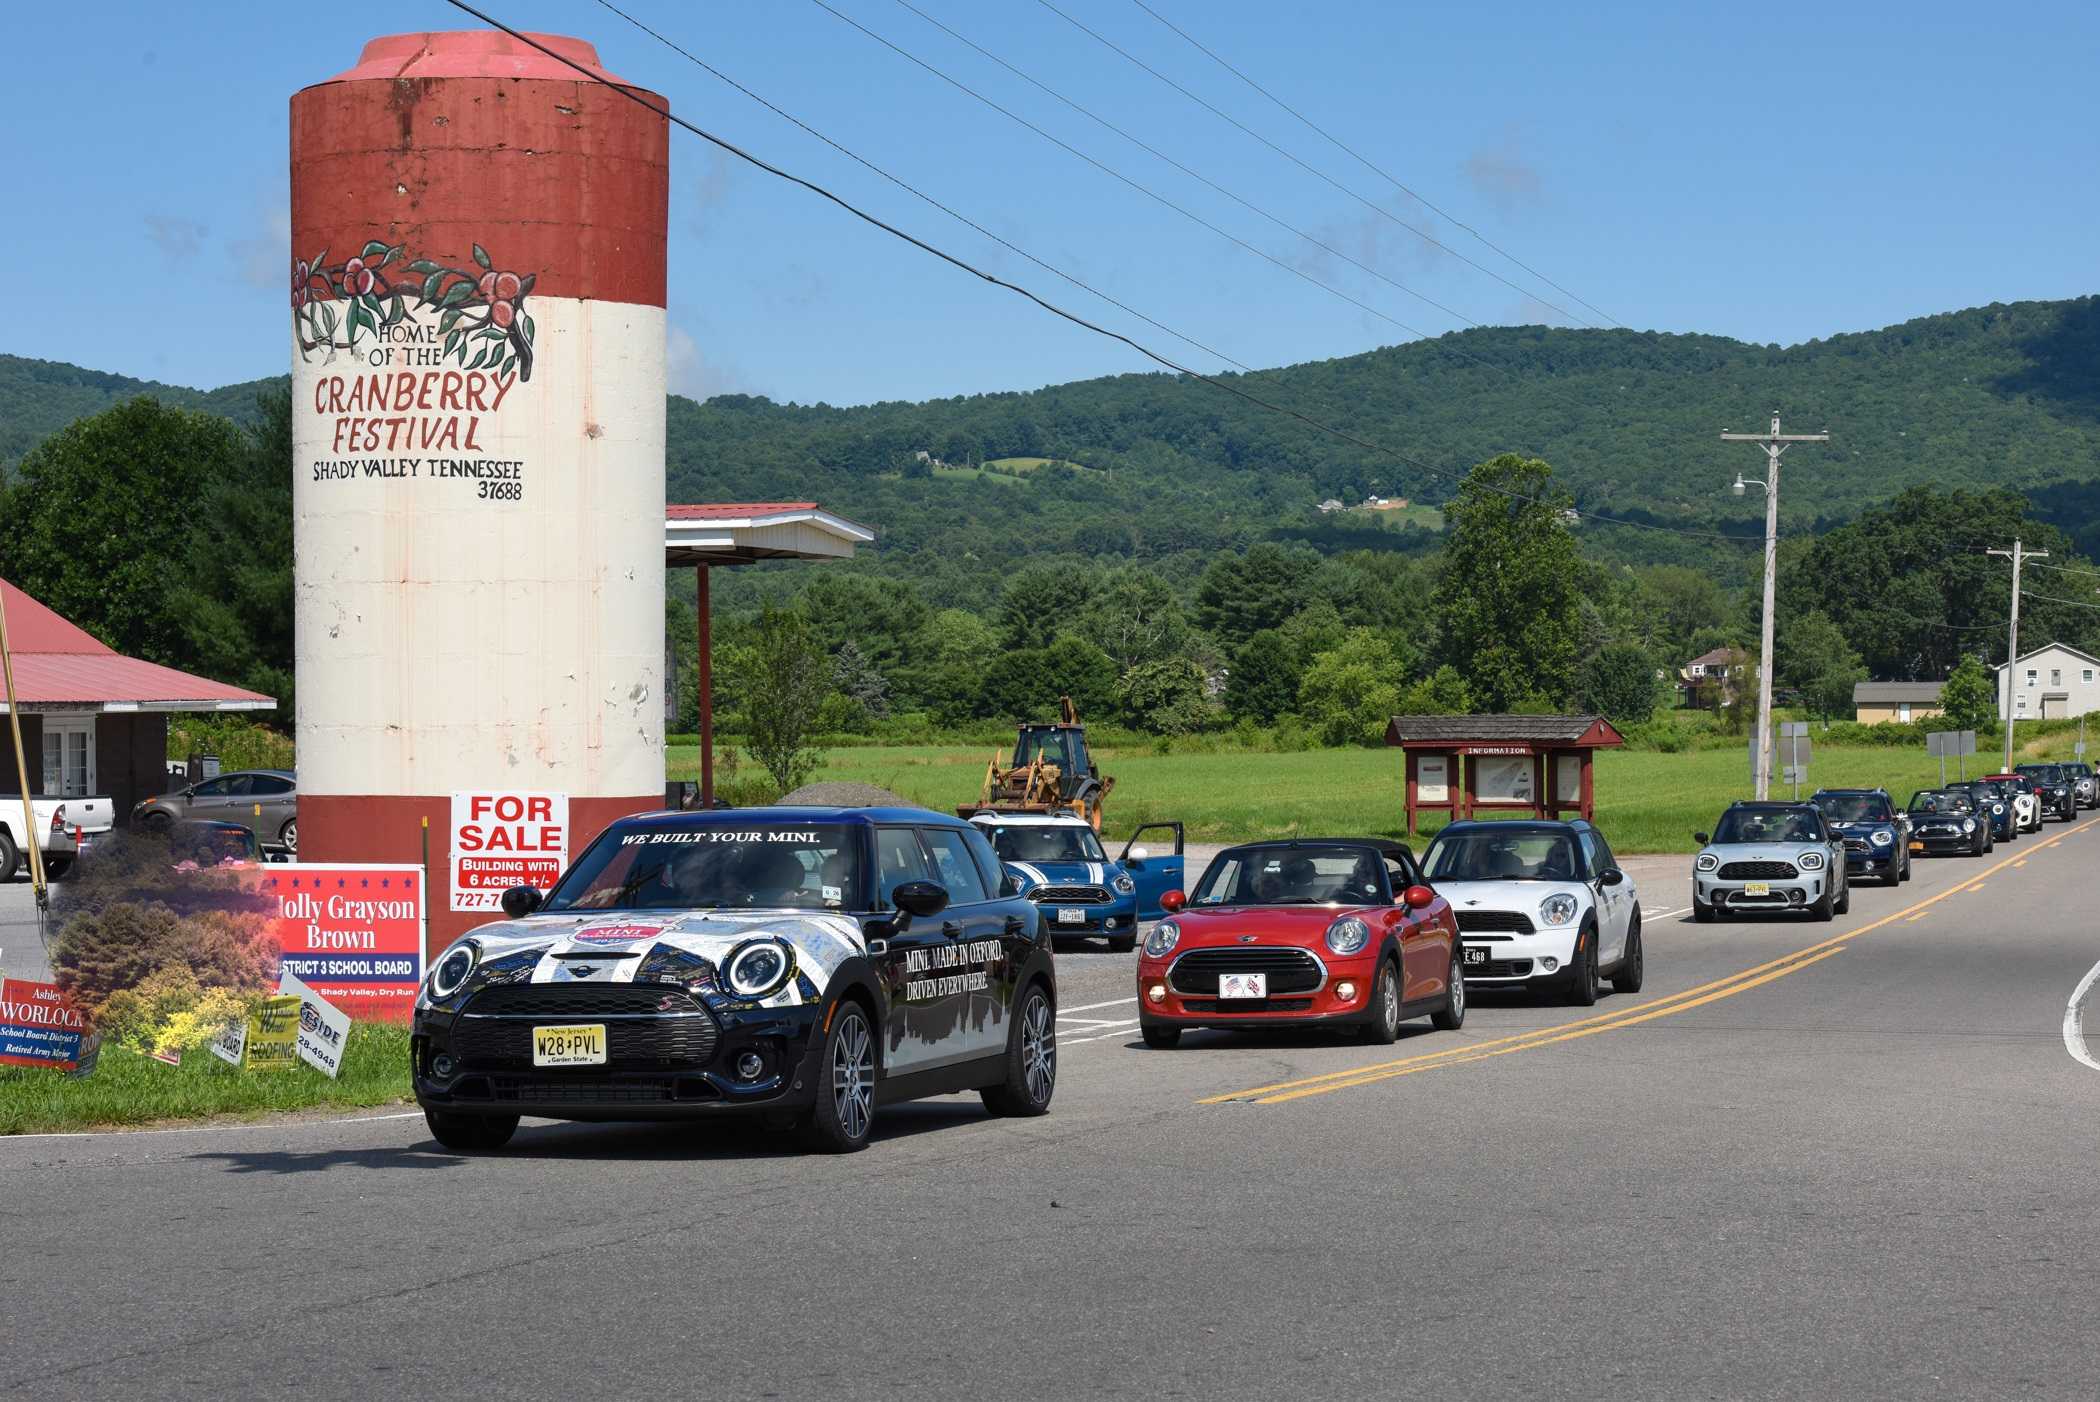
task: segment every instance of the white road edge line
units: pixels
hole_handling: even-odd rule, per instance
[[[1688,906],[1681,908],[1657,913],[1652,918],[1659,920],[1683,914],[1693,908]]]
[[[2100,1071],[2100,1063],[2085,1049],[2082,1022],[2082,1006],[2086,997],[2100,979],[2100,963],[2096,963],[2086,974],[2073,993],[2067,1005],[2062,1024],[2062,1034],[2066,1049],[2073,1058],[2089,1068]]]
[[[1101,1008],[1116,1006],[1126,1003],[1133,1003],[1137,1001],[1137,995],[1131,995],[1127,997],[1074,1007],[1063,1008],[1059,1010],[1059,1017],[1069,1014],[1084,1012]]]
[[[1091,1033],[1085,1036],[1072,1038],[1060,1037],[1057,1042],[1060,1048],[1101,1040],[1128,1035],[1138,1027],[1136,1019],[1114,1028]]]
[[[316,1120],[297,1120],[269,1119],[155,1129],[113,1129],[97,1131],[47,1132],[0,1135],[0,1145],[29,1139],[105,1137],[118,1136],[133,1137],[172,1133],[200,1133],[246,1129],[349,1125],[422,1117],[421,1109],[393,1114]]]

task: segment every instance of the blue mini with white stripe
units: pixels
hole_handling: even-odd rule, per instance
[[[985,832],[1018,892],[1037,904],[1045,932],[1054,937],[1105,938],[1114,953],[1133,950],[1141,922],[1161,918],[1161,896],[1183,885],[1183,829],[1177,822],[1140,826],[1117,858],[1110,860],[1091,824],[1072,814],[986,812],[970,820]],[[1172,853],[1155,853],[1137,844],[1138,837],[1154,830],[1172,833]]]

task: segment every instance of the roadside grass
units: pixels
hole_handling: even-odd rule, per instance
[[[352,1026],[338,1080],[333,1080],[303,1063],[284,1071],[243,1071],[224,1064],[203,1045],[189,1051],[178,1068],[121,1048],[105,1047],[94,1070],[85,1077],[70,1077],[42,1068],[0,1067],[0,1135],[73,1130],[221,1116],[249,1116],[322,1107],[356,1108],[395,1104],[410,1098],[409,1029],[405,1023],[355,1022]]]
[[[1275,836],[1357,833],[1404,837],[1403,769],[1400,751],[1379,749],[1161,754],[1113,746],[1096,751],[1102,770],[1118,780],[1106,806],[1108,836],[1119,842],[1140,823],[1180,819],[1190,840],[1216,842]],[[1710,828],[1728,802],[1751,795],[1746,743],[1729,749],[1684,752],[1608,751],[1599,754],[1596,771],[1597,822],[1616,850],[1625,853],[1683,853],[1695,850],[1692,833]],[[949,811],[978,797],[991,747],[933,745],[828,749],[818,779],[873,783],[938,811]],[[1879,746],[1816,747],[1803,796],[1814,787],[1886,787],[1900,806],[1917,790],[1939,783],[1939,762],[1917,750]],[[2051,736],[2020,747],[2019,761],[2068,758],[2073,736]],[[666,757],[673,778],[697,778],[698,747],[672,746]],[[1996,770],[1997,757],[1979,754],[1967,762],[1971,777]],[[1441,827],[1441,819],[1426,817],[1417,841]],[[1792,788],[1779,783],[1774,795],[1789,797]]]

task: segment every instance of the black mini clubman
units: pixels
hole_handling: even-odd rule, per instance
[[[450,1149],[487,1151],[506,1144],[524,1115],[584,1121],[685,1119],[742,1112],[798,1125],[809,1146],[836,1153],[865,1147],[882,1104],[976,1089],[993,1115],[1039,1115],[1048,1110],[1057,1079],[1055,967],[1035,906],[1015,892],[984,835],[969,823],[917,808],[764,808],[638,815],[609,826],[544,897],[528,886],[505,893],[506,920],[477,928],[435,958],[415,1009],[412,1046],[414,1089],[435,1138]]]

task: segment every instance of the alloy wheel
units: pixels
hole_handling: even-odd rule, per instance
[[[1450,973],[1448,977],[1450,986],[1449,1005],[1451,1014],[1455,1017],[1464,1015],[1466,993],[1463,971],[1458,959],[1454,957]]]
[[[865,1021],[858,1012],[850,1012],[843,1019],[832,1055],[832,1074],[834,1105],[840,1127],[849,1138],[857,1140],[867,1133],[872,1113],[872,1048]]]
[[[1033,1101],[1040,1105],[1048,1101],[1054,1088],[1056,1075],[1056,1046],[1053,1020],[1046,1000],[1037,994],[1031,1000],[1024,1014],[1022,1030],[1022,1063],[1027,1091]]]
[[[1400,1022],[1400,998],[1397,978],[1388,971],[1386,977],[1381,980],[1383,991],[1381,1014],[1384,1025],[1396,1033]]]

